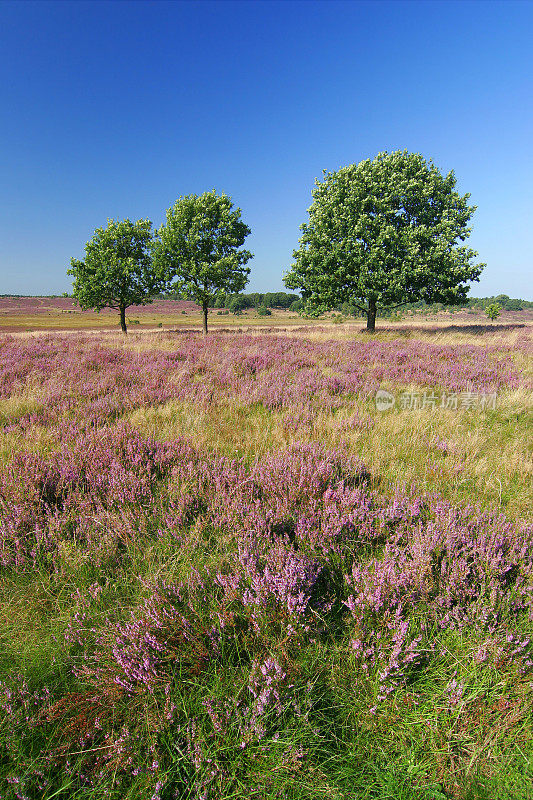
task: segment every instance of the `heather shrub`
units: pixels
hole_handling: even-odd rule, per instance
[[[53,566],[59,543],[72,542],[97,560],[106,553],[118,555],[118,550],[127,544],[128,539],[139,535],[139,528],[146,527],[153,512],[159,484],[177,458],[184,457],[193,452],[189,445],[179,442],[168,444],[145,439],[126,426],[110,429],[99,429],[74,438],[66,436],[59,450],[46,457],[30,452],[17,453],[9,464],[0,466],[0,563],[5,567],[14,567],[21,570],[39,566]],[[143,517],[143,510],[149,510],[149,514]]]

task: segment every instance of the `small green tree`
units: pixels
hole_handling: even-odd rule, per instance
[[[491,303],[485,307],[485,312],[488,318],[493,322],[500,316],[501,310],[501,306],[497,303]]]
[[[152,296],[165,288],[166,280],[162,273],[153,265],[151,255],[152,234],[151,229],[152,223],[148,220],[141,219],[136,222],[127,219],[119,221],[108,220],[107,227],[97,228],[92,239],[85,245],[85,260],[71,259],[71,266],[67,274],[74,276],[73,295],[81,308],[99,311],[105,307],[119,310],[121,329],[125,335],[127,331],[125,311],[131,305],[143,305],[151,302]]]
[[[166,223],[159,229],[154,251],[154,260],[161,270],[175,279],[175,285],[181,293],[198,303],[202,307],[204,335],[207,333],[208,310],[221,292],[231,294],[239,292],[246,286],[250,270],[245,265],[253,256],[248,250],[240,249],[250,232],[249,228],[241,219],[240,208],[234,209],[230,198],[224,194],[219,195],[214,190],[198,195],[192,194],[180,197],[166,213]]]
[[[283,280],[288,288],[300,289],[309,313],[318,313],[338,307],[345,301],[358,307],[367,317],[367,330],[374,331],[377,311],[419,301],[456,304],[464,301],[468,289],[465,282],[478,279],[484,265],[470,263],[477,253],[461,244],[469,235],[468,223],[476,208],[467,204],[469,195],[460,196],[455,190],[456,181],[453,171],[444,177],[431,162],[427,163],[420,154],[399,151],[391,153],[380,153],[376,158],[341,168],[338,172],[324,172],[323,182],[316,181],[308,222],[301,226],[300,248],[294,252],[295,262]]]

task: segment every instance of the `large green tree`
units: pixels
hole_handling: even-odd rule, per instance
[[[341,168],[336,172],[324,172],[323,181],[316,180],[308,222],[301,226],[300,248],[294,252],[295,262],[283,280],[287,287],[300,290],[310,312],[319,313],[349,302],[367,315],[367,330],[374,331],[377,311],[419,301],[458,304],[465,300],[468,289],[467,282],[477,280],[484,265],[471,263],[478,253],[462,244],[472,231],[467,225],[476,207],[468,205],[469,193],[462,196],[455,190],[456,180],[453,171],[444,177],[431,161],[427,162],[420,154],[397,151],[377,154],[376,158]]]
[[[107,227],[97,228],[92,239],[85,245],[85,260],[71,259],[71,268],[67,272],[74,277],[73,294],[80,306],[85,309],[92,309],[99,311],[105,307],[113,308],[119,311],[122,332],[127,333],[125,312],[129,305],[143,305],[151,302],[152,296],[165,289],[168,284],[160,268],[154,266],[151,258],[152,234],[151,229],[152,223],[148,220],[141,219],[136,222],[125,219],[120,221],[108,220]]]
[[[204,335],[207,333],[208,311],[222,291],[231,294],[240,292],[246,286],[250,270],[245,265],[252,257],[252,253],[241,248],[250,232],[249,227],[242,221],[240,208],[234,208],[231,199],[225,194],[218,195],[213,189],[200,195],[192,194],[180,197],[166,213],[166,222],[158,231],[154,254],[155,263],[175,279],[175,287],[180,294],[197,302],[202,307]]]

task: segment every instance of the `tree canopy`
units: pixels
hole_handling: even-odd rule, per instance
[[[108,220],[107,227],[97,228],[92,239],[85,245],[85,260],[71,259],[71,268],[67,272],[74,277],[73,295],[82,309],[92,309],[99,311],[106,306],[119,310],[122,332],[127,333],[125,313],[127,307],[131,305],[143,305],[151,302],[152,296],[167,287],[164,275],[152,264],[151,251],[152,237],[150,220],[141,219],[136,222],[125,219],[120,221]]]
[[[455,190],[456,180],[453,171],[444,177],[431,161],[427,162],[420,154],[398,151],[381,153],[374,158],[330,172],[324,171],[323,181],[316,180],[308,220],[301,227],[300,247],[294,251],[295,262],[283,280],[288,288],[300,290],[310,312],[319,313],[349,302],[367,315],[367,329],[374,331],[377,309],[388,309],[419,300],[455,305],[465,301],[468,289],[467,282],[478,279],[484,265],[471,263],[478,253],[462,244],[472,231],[467,225],[476,207],[468,205],[469,193],[462,196]]]
[[[221,292],[232,293],[240,292],[247,284],[250,270],[245,265],[253,256],[248,250],[240,249],[251,230],[241,219],[241,212],[239,208],[234,209],[231,199],[225,194],[217,195],[213,189],[200,195],[192,194],[180,197],[166,213],[166,223],[158,230],[154,253],[155,264],[171,278],[175,279],[174,287],[179,294],[195,301],[202,307],[204,333],[207,333],[207,322],[208,312]]]

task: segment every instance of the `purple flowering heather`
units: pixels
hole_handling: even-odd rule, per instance
[[[459,392],[471,390],[493,392],[503,388],[531,387],[531,379],[521,375],[513,363],[508,345],[443,345],[417,341],[365,342],[309,341],[302,337],[289,339],[281,336],[213,333],[204,342],[192,334],[183,334],[173,352],[155,350],[143,353],[109,347],[104,334],[99,337],[46,335],[33,339],[0,338],[0,398],[38,387],[39,402],[35,408],[4,424],[4,431],[28,430],[36,424],[51,426],[75,419],[81,427],[95,426],[138,408],[159,405],[171,400],[208,404],[234,397],[247,406],[259,403],[270,409],[288,409],[289,418],[309,407],[322,410],[339,408],[350,395],[371,396],[384,381],[400,386],[410,385]]]
[[[49,688],[31,688],[24,678],[0,685],[4,756],[14,760],[18,741],[39,728],[44,744],[38,786],[53,769],[76,770],[76,781],[92,790],[110,774],[128,780],[148,776],[146,796],[162,797],[172,761],[178,757],[197,797],[217,798],[232,780],[224,754],[243,764],[281,737],[285,718],[310,726],[317,697],[332,691],[333,673],[308,675],[302,652],[334,654],[357,689],[359,706],[378,717],[413,690],[430,661],[447,662],[447,637],[459,635],[469,642],[464,661],[478,670],[499,669],[518,684],[532,680],[533,529],[476,506],[457,508],[436,495],[406,488],[385,494],[350,447],[296,442],[252,458],[230,457],[180,438],[161,443],[120,419],[138,409],[174,402],[221,409],[230,402],[251,410],[255,403],[278,412],[282,431],[312,439],[318,417],[341,408],[339,433],[372,428],[372,420],[353,411],[353,397],[366,398],[383,382],[459,391],[528,387],[529,379],[517,367],[504,343],[452,346],[414,341],[318,341],[274,335],[214,334],[204,341],[189,333],[160,340],[171,349],[135,352],[98,336],[45,336],[33,339],[1,338],[0,392],[3,397],[35,395],[33,405],[2,417],[3,431],[16,445],[0,467],[0,567],[9,580],[21,578],[47,588],[46,602],[61,608],[62,635],[57,636],[58,673],[70,675],[67,689],[53,672]],[[459,714],[469,695],[467,678],[444,667],[438,696],[447,714]],[[435,434],[425,441],[438,466],[454,455],[452,446]],[[290,745],[282,758],[288,769],[304,769],[304,748]],[[39,452],[31,433],[47,433]],[[23,780],[21,770],[10,777],[13,787]]]

